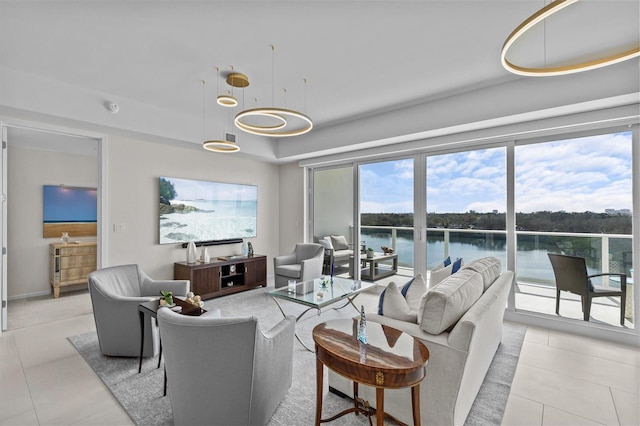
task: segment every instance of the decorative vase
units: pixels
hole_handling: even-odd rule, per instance
[[[186,260],[188,264],[191,264],[196,263],[197,258],[196,249],[195,243],[192,241],[190,241],[187,246],[187,251]]]
[[[367,344],[367,329],[365,313],[363,304],[362,306],[361,304],[360,316],[360,320],[357,338],[358,342],[359,341],[363,344]]]
[[[374,257],[374,251],[369,250],[367,251],[367,255],[366,257],[370,259]]]
[[[201,248],[201,261],[204,263],[209,263],[210,261],[210,257],[208,253],[207,247],[203,245]]]
[[[62,232],[61,240],[63,244],[67,244],[69,240],[69,237],[68,232]]]

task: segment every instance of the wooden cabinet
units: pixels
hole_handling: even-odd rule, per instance
[[[50,283],[53,289],[55,299],[59,297],[60,287],[70,285],[86,283],[88,274],[96,270],[97,260],[97,244],[94,242],[80,242],[82,243],[60,244],[50,244]]]
[[[258,287],[266,287],[267,283],[266,277],[267,257],[260,255],[255,255],[251,257],[242,256],[234,257],[227,260],[213,260],[208,263],[199,263],[190,264],[183,262],[174,263],[174,279],[190,279],[191,291],[205,299],[209,299]]]

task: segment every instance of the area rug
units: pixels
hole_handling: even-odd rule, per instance
[[[163,368],[157,368],[157,357],[143,361],[142,373],[138,374],[138,358],[107,357],[100,353],[96,333],[90,332],[68,338],[72,344],[118,400],[136,425],[173,425],[173,420],[169,398],[163,395]],[[518,325],[505,323],[502,341],[466,422],[467,426],[500,425],[510,390],[526,328]],[[294,347],[293,384],[287,395],[268,424],[274,426],[308,425],[314,422],[315,410],[315,356],[295,341]],[[259,289],[208,301],[204,308],[218,307],[224,316],[257,316],[262,330],[267,330],[281,320],[282,316],[275,303],[266,293],[267,289]],[[353,317],[357,313],[350,305],[338,310],[329,309],[317,316],[314,311],[306,314],[296,325],[296,332],[306,345],[313,347],[311,331],[318,323],[332,319]],[[351,401],[325,391],[323,402],[323,417],[330,413],[335,413],[351,406]],[[365,416],[346,415],[331,424],[350,426],[369,424]],[[357,304],[364,304],[365,308],[375,306],[378,296],[373,293],[360,295],[356,300]],[[287,314],[298,315],[306,308],[293,303],[282,303]]]

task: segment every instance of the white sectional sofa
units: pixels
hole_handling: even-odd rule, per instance
[[[426,292],[422,291],[419,301],[406,300],[413,314],[390,312],[391,306],[386,306],[382,316],[375,312],[367,313],[367,320],[394,327],[420,339],[428,348],[430,355],[426,368],[426,376],[421,384],[420,395],[421,423],[427,425],[462,425],[465,421],[502,338],[503,317],[508,295],[514,280],[514,272],[501,270],[500,261],[492,256],[473,261]],[[411,397],[409,389],[386,389],[385,394],[385,412],[408,424],[412,424]],[[329,385],[332,390],[353,397],[353,387],[350,381],[329,370]],[[359,396],[375,404],[375,388],[359,385]],[[383,305],[391,305],[393,298],[387,294]],[[414,281],[423,280],[420,274]],[[400,293],[396,285],[394,291]]]

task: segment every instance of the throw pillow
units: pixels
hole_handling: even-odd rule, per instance
[[[322,245],[325,249],[328,249],[333,250],[334,247],[333,246],[330,237],[323,237],[318,240],[318,243]]]
[[[451,259],[449,255],[443,262],[443,266],[446,267],[450,265],[451,263]]]
[[[451,275],[453,266],[454,265],[450,264],[448,266],[430,270],[429,287],[432,288],[446,278]]]
[[[408,304],[412,312],[417,312],[419,307],[420,301],[422,297],[427,291],[427,286],[422,274],[419,274],[413,278],[409,281],[402,287],[401,292]]]
[[[453,264],[451,273],[453,274],[455,273],[459,270],[462,265],[462,258],[458,258]]]
[[[334,249],[337,250],[348,250],[349,246],[344,236],[340,235],[337,236],[331,235],[331,241]]]
[[[395,282],[390,282],[380,296],[378,308],[378,314],[387,317],[402,321],[416,323],[417,321],[417,313],[411,310],[407,302]]]

